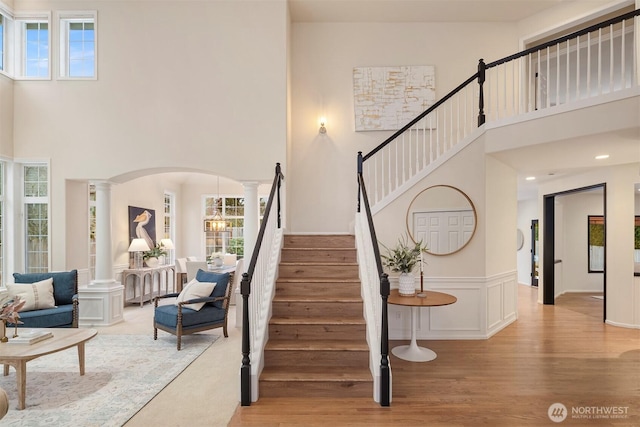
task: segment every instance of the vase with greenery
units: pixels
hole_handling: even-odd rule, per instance
[[[415,278],[412,272],[416,265],[423,263],[423,253],[427,248],[420,242],[414,243],[409,243],[407,236],[401,236],[394,248],[390,248],[381,243],[386,252],[385,254],[381,254],[384,266],[388,268],[393,272],[399,272],[399,291],[400,295],[410,296],[415,294]]]
[[[224,253],[220,252],[212,252],[207,258],[207,263],[216,268],[222,267],[224,259]]]
[[[167,254],[166,250],[163,245],[158,243],[152,248],[150,250],[143,253],[143,258],[145,262],[148,267],[153,267],[157,266],[159,262],[158,259],[160,256],[164,256]]]

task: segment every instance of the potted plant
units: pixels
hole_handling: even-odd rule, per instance
[[[152,248],[150,250],[143,253],[143,258],[145,262],[148,267],[156,267],[159,262],[158,258],[167,254],[165,247],[158,243]]]
[[[383,264],[393,272],[399,272],[399,294],[402,295],[410,296],[415,294],[415,279],[412,271],[417,264],[422,264],[423,260],[423,251],[427,248],[420,242],[410,245],[406,236],[402,236],[398,241],[395,247],[389,248],[381,243],[387,254],[382,254]]]

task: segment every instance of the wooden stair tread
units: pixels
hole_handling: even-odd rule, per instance
[[[275,339],[271,338],[267,343],[265,347],[265,351],[272,350],[284,350],[307,351],[364,351],[369,352],[368,344],[364,340],[360,341],[346,340],[304,340],[300,339],[292,340],[285,340]]]
[[[307,266],[311,265],[316,266],[338,266],[342,267],[349,266],[358,266],[358,262],[343,262],[335,261],[322,260],[318,261],[281,261],[280,264],[282,266]]]
[[[291,316],[287,317],[277,316],[271,317],[270,323],[275,325],[279,324],[288,325],[293,325],[297,324],[304,325],[360,325],[365,324],[365,320],[361,317],[313,317]]]
[[[351,367],[342,370],[337,367],[308,367],[296,370],[290,367],[265,367],[260,377],[260,381],[271,381],[296,382],[300,381],[311,382],[317,381],[328,382],[342,382],[346,381],[353,382],[373,382],[371,373],[368,368],[364,367],[363,368]]]
[[[288,302],[293,303],[297,302],[310,303],[356,303],[362,303],[362,299],[360,296],[356,297],[342,296],[324,296],[302,295],[294,295],[280,296],[277,295],[273,298],[273,302]]]
[[[357,249],[353,247],[283,247],[282,250],[291,251],[347,251],[354,251]]]
[[[361,282],[359,278],[304,278],[304,279],[296,277],[280,277],[276,280],[276,284],[280,282],[285,283],[301,283],[328,284],[332,284],[355,283],[360,284]]]

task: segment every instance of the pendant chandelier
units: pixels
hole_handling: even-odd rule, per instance
[[[227,227],[227,223],[222,217],[218,208],[218,204],[220,203],[219,176],[217,178],[217,192],[218,196],[216,200],[216,209],[212,218],[205,219],[204,224],[204,232],[215,232],[226,231]]]

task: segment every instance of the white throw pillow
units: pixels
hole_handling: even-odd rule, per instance
[[[25,304],[20,311],[30,311],[51,308],[55,308],[55,303],[53,287],[53,278],[49,278],[44,280],[30,284],[7,284],[8,294],[11,296],[20,296],[22,300],[26,301]]]
[[[215,282],[200,282],[195,279],[192,279],[179,294],[175,303],[176,306],[181,302],[193,299],[206,297],[210,296],[216,284]],[[201,303],[198,303],[183,305],[198,312],[205,304],[205,301]]]

